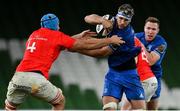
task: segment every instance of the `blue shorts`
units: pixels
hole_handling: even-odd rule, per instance
[[[146,99],[143,97],[145,97],[143,88],[138,75],[136,70],[135,69],[131,70],[123,71],[118,71],[111,69],[109,69],[109,71],[106,75],[105,79],[104,84],[103,96],[110,96],[115,98],[121,100],[124,91],[128,100],[142,100]]]
[[[161,78],[157,78],[158,83],[158,87],[156,91],[155,92],[155,93],[152,97],[151,99],[155,99],[160,97],[161,89]]]

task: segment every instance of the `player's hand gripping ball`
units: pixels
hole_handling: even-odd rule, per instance
[[[105,29],[102,24],[97,24],[96,27],[96,31],[97,35],[99,38],[103,38],[107,37],[107,35],[111,32],[111,28],[110,30]],[[114,21],[114,19],[111,15],[107,14],[103,16],[104,19],[111,20],[113,23]]]

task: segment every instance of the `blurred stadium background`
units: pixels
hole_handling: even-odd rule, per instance
[[[114,0],[11,0],[13,1],[5,0],[0,0],[0,7],[0,63],[0,109],[3,109],[8,83],[13,75],[16,66],[22,57],[24,48],[25,41],[33,30],[38,29],[41,16],[49,12],[54,13],[60,18],[60,22],[61,30],[67,34],[72,35],[81,32],[82,30],[89,29],[95,30],[95,27],[85,23],[83,19],[86,14],[96,13],[100,15],[108,14],[115,15],[119,6],[123,3],[129,3],[135,8],[135,15],[132,21],[132,24],[136,32],[143,31],[144,21],[148,16],[155,16],[161,20],[160,34],[164,36],[168,44],[168,49],[165,57],[163,63],[164,72],[162,90],[160,101],[160,109],[180,109],[180,62],[178,57],[180,57],[180,33],[179,29],[180,23],[180,17],[179,13],[180,8],[178,5],[178,0]],[[101,97],[104,75],[107,70],[107,63],[105,58],[93,58],[75,53],[63,52],[60,58],[56,61],[51,70],[50,81],[62,89],[66,97],[66,109],[101,109]],[[51,106],[42,101],[39,101],[33,98],[29,97],[25,103],[20,106],[21,109],[50,109]]]

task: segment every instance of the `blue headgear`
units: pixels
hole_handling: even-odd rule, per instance
[[[57,16],[53,14],[50,13],[45,15],[41,18],[41,27],[48,28],[54,30],[59,30],[59,20]]]

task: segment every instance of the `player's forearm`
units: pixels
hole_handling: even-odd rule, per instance
[[[103,18],[101,16],[94,14],[90,14],[92,15],[87,15],[84,19],[86,23],[93,24],[94,25],[98,24],[102,24]]]
[[[85,55],[93,57],[105,57],[111,54],[112,54],[112,50],[107,46],[106,47],[98,48],[100,49],[90,50],[80,50],[76,51],[78,52]]]
[[[70,37],[77,39],[81,38],[81,35],[79,34],[77,34]]]
[[[147,58],[148,62],[149,60],[149,65],[151,66],[155,64],[159,59],[160,58],[159,55],[157,55],[154,51],[150,52],[149,52],[145,50],[145,51]]]
[[[78,50],[77,52],[88,56],[95,57],[103,57],[103,56],[100,52],[99,54],[100,50],[99,52],[100,49],[95,49],[97,50]]]
[[[72,48],[68,50],[74,51],[83,50],[89,50],[101,48],[110,44],[114,42],[110,39],[112,38],[108,38],[100,39],[92,38],[90,39],[85,39],[87,40],[81,39],[77,39]]]
[[[105,38],[101,39],[91,38],[93,39],[86,40],[85,45],[86,43],[86,49],[94,49],[101,48],[108,45],[113,43],[114,42],[110,39],[112,38]]]
[[[142,46],[144,53],[145,51],[146,56],[150,66],[154,65],[157,61],[157,58],[155,54],[154,55],[154,51],[149,52],[147,51],[145,46],[142,44],[140,45]]]

